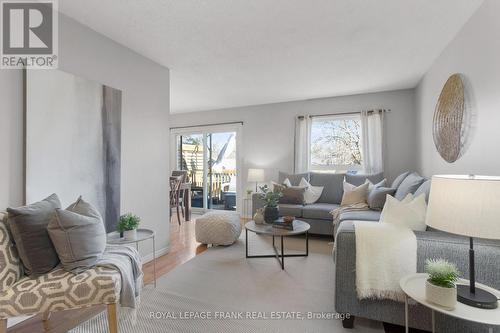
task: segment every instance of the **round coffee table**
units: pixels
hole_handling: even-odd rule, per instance
[[[284,270],[284,257],[307,257],[309,251],[308,232],[310,228],[309,224],[303,221],[297,220],[293,220],[294,230],[289,230],[276,228],[269,224],[256,224],[253,220],[245,223],[245,237],[246,245],[245,243],[246,258],[276,258],[281,266],[282,270]],[[272,244],[275,253],[267,255],[249,255],[248,246],[248,230],[258,234],[268,235],[272,236]],[[284,237],[298,235],[305,234],[305,253],[293,254],[284,254]],[[280,244],[281,250],[280,253],[275,245],[275,238],[280,237]]]

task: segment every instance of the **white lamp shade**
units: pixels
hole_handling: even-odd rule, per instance
[[[248,182],[264,182],[265,180],[264,169],[258,169],[250,168],[248,171]]]
[[[465,236],[490,239],[500,239],[500,177],[476,176],[446,175],[432,177],[431,187],[428,206],[426,216],[426,225],[442,231]]]

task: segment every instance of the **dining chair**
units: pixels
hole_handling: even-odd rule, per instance
[[[181,185],[188,182],[188,171],[186,170],[173,170],[171,176],[175,177],[178,176],[182,176],[182,183]],[[182,217],[185,218],[185,213],[186,197],[185,199],[186,192],[181,188],[179,199],[179,203],[182,209],[181,208]]]
[[[172,210],[175,206],[176,209],[179,226],[181,224],[180,211],[180,195],[183,176],[171,176],[170,179],[170,219],[172,216]]]

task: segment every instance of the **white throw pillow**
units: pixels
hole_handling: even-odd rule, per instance
[[[287,178],[283,181],[283,185],[287,187],[292,187],[291,180],[290,182],[289,178]]]
[[[415,231],[426,231],[425,217],[427,205],[426,203],[424,194],[414,198],[412,194],[408,194],[402,201],[396,200],[393,196],[387,195],[387,199],[381,214],[380,223],[386,223],[400,226],[404,226]]]
[[[320,198],[324,188],[323,186],[314,186],[309,183],[305,178],[302,178],[299,184],[300,187],[305,187],[306,189],[305,193],[304,194],[304,200],[305,204],[312,204],[316,202]]]
[[[368,194],[369,183],[367,182],[361,185],[356,187],[356,186],[344,181],[343,186],[344,193],[342,199],[341,206],[343,206],[362,203],[366,203],[367,198]]]

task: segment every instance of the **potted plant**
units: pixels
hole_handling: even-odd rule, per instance
[[[457,267],[453,264],[444,259],[427,259],[425,266],[425,270],[430,275],[426,283],[426,299],[431,302],[451,310],[455,308],[457,301],[457,292],[456,283],[459,278],[459,273]]]
[[[259,197],[265,202],[264,215],[264,221],[270,224],[279,218],[279,207],[278,209],[279,200],[283,195],[281,191],[271,191],[267,185],[265,185],[260,187],[261,193],[259,193]]]
[[[246,190],[247,198],[251,198],[252,196],[253,190],[249,189]]]
[[[136,231],[139,225],[141,220],[138,216],[131,213],[128,213],[121,216],[120,217],[118,225],[118,231],[120,232],[120,236],[123,232],[123,237],[127,240],[134,240],[136,237]]]

